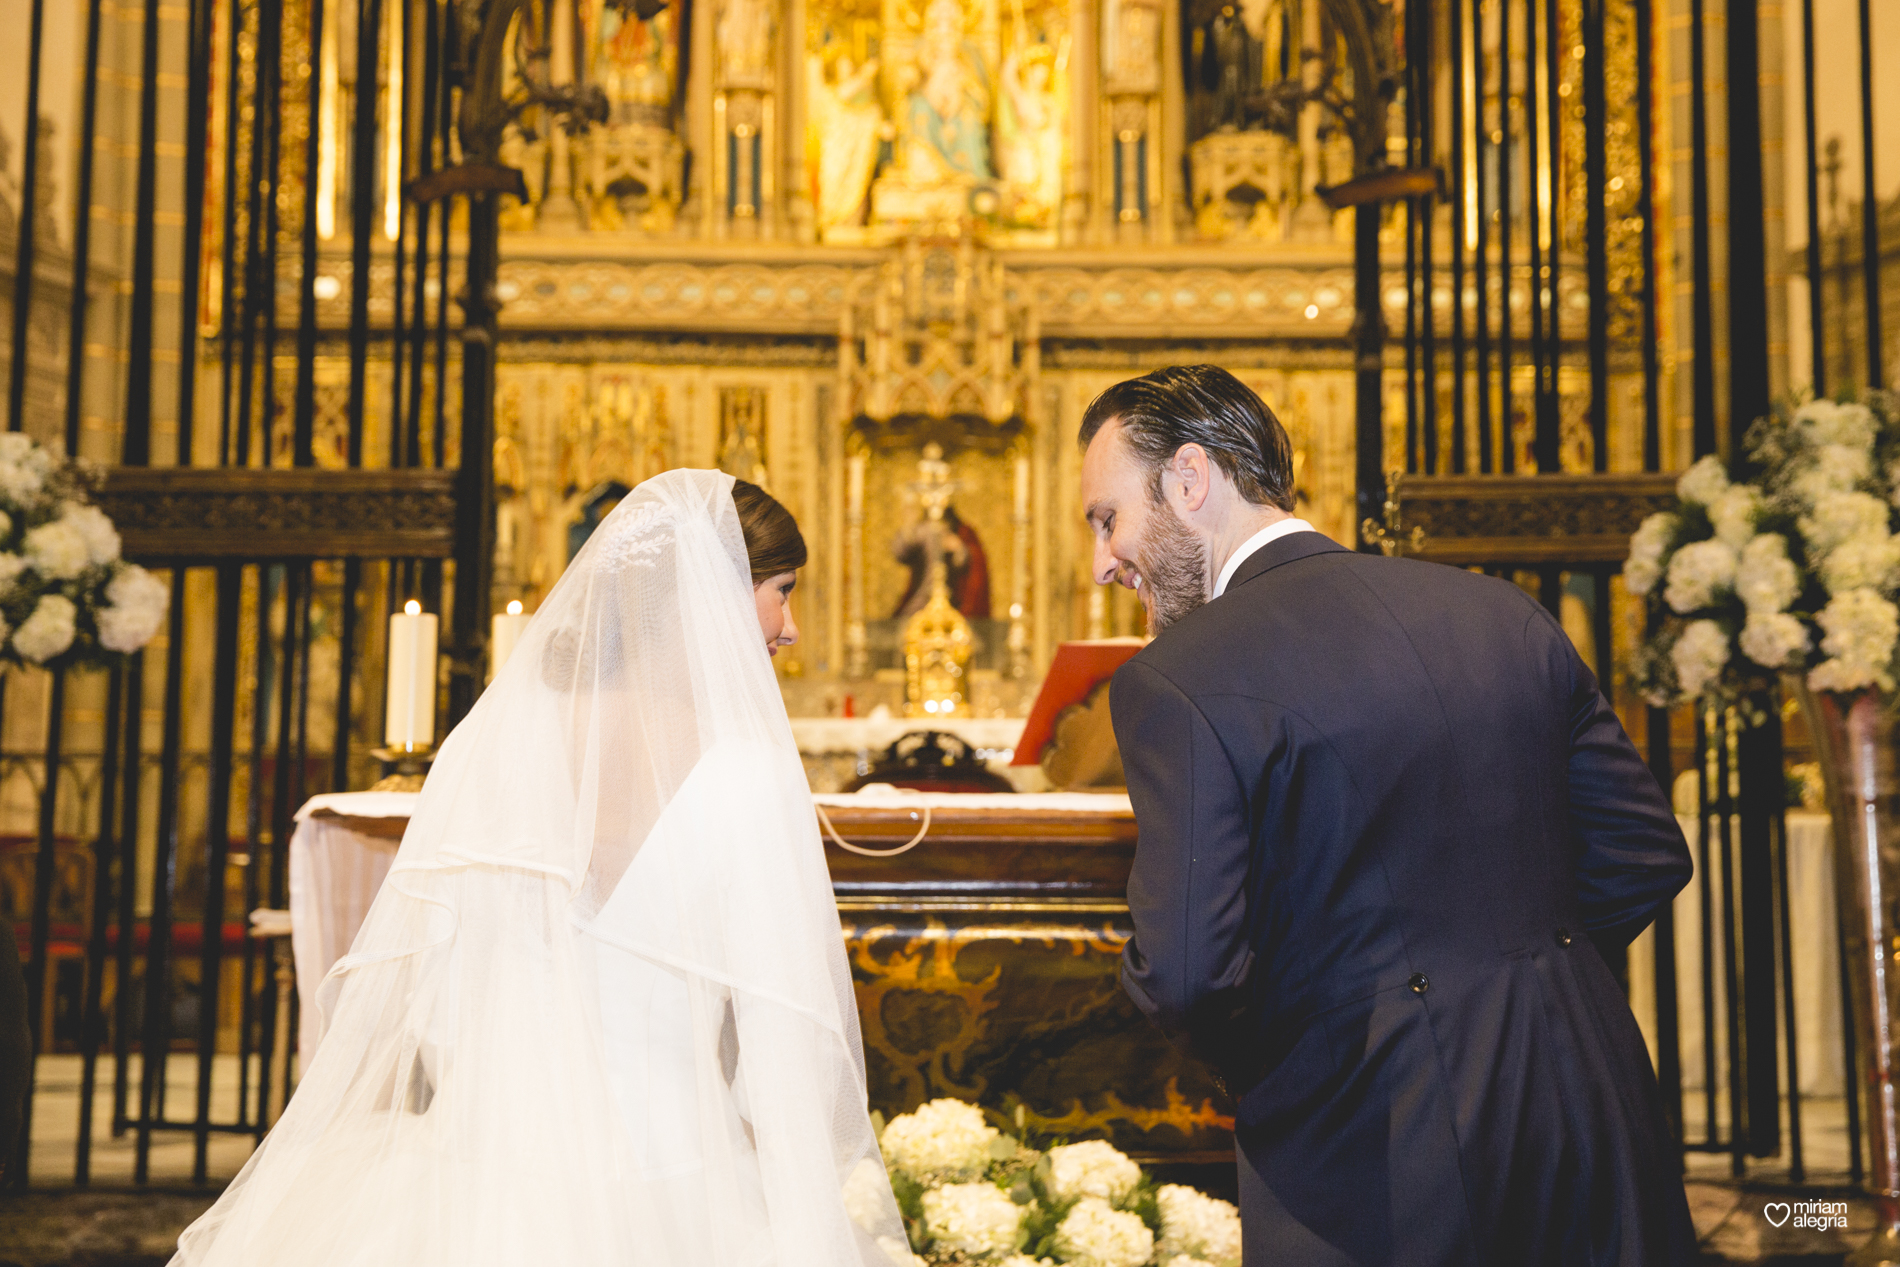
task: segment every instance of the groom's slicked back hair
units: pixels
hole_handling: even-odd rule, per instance
[[[1213,365],[1172,366],[1115,385],[1097,396],[1086,411],[1077,437],[1084,451],[1106,423],[1117,420],[1132,452],[1150,469],[1152,493],[1158,498],[1163,465],[1185,444],[1199,444],[1248,502],[1292,512],[1295,506],[1290,440],[1277,418],[1259,396],[1225,370]]]

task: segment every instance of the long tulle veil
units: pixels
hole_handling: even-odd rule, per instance
[[[603,522],[543,604],[498,677],[443,745],[390,874],[350,952],[322,984],[325,1034],[282,1118],[214,1207],[182,1236],[176,1264],[509,1264],[826,1267],[910,1262],[866,1110],[863,1058],[850,979],[807,786],[758,627],[730,476],[677,470],[643,483]]]

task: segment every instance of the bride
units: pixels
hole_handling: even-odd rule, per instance
[[[853,992],[806,782],[767,654],[797,638],[788,599],[807,550],[789,513],[759,489],[716,472],[675,470],[641,484],[600,526],[555,587],[495,681],[442,747],[391,871],[353,947],[322,984],[325,1036],[283,1116],[214,1207],[183,1234],[175,1264],[623,1267],[885,1267],[912,1262],[871,1127]]]

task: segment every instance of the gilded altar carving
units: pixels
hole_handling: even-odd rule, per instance
[[[883,903],[847,900],[840,903],[865,1044],[871,1106],[891,1116],[943,1095],[993,1104],[1021,1103],[1028,1126],[1060,1133],[1101,1132],[1119,1147],[1143,1157],[1200,1159],[1231,1147],[1232,1116],[1222,1106],[1205,1071],[1176,1054],[1124,996],[1117,975],[1121,948],[1130,934],[1125,909],[1114,903],[1079,907],[1020,903],[1003,910],[898,911]]]

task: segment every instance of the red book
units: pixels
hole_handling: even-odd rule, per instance
[[[1059,644],[1048,672],[1026,720],[1022,735],[1016,746],[1011,765],[1040,765],[1044,748],[1054,739],[1056,726],[1063,708],[1084,703],[1098,685],[1108,680],[1119,667],[1146,645],[1147,640],[1138,636],[1102,639],[1067,641]]]

